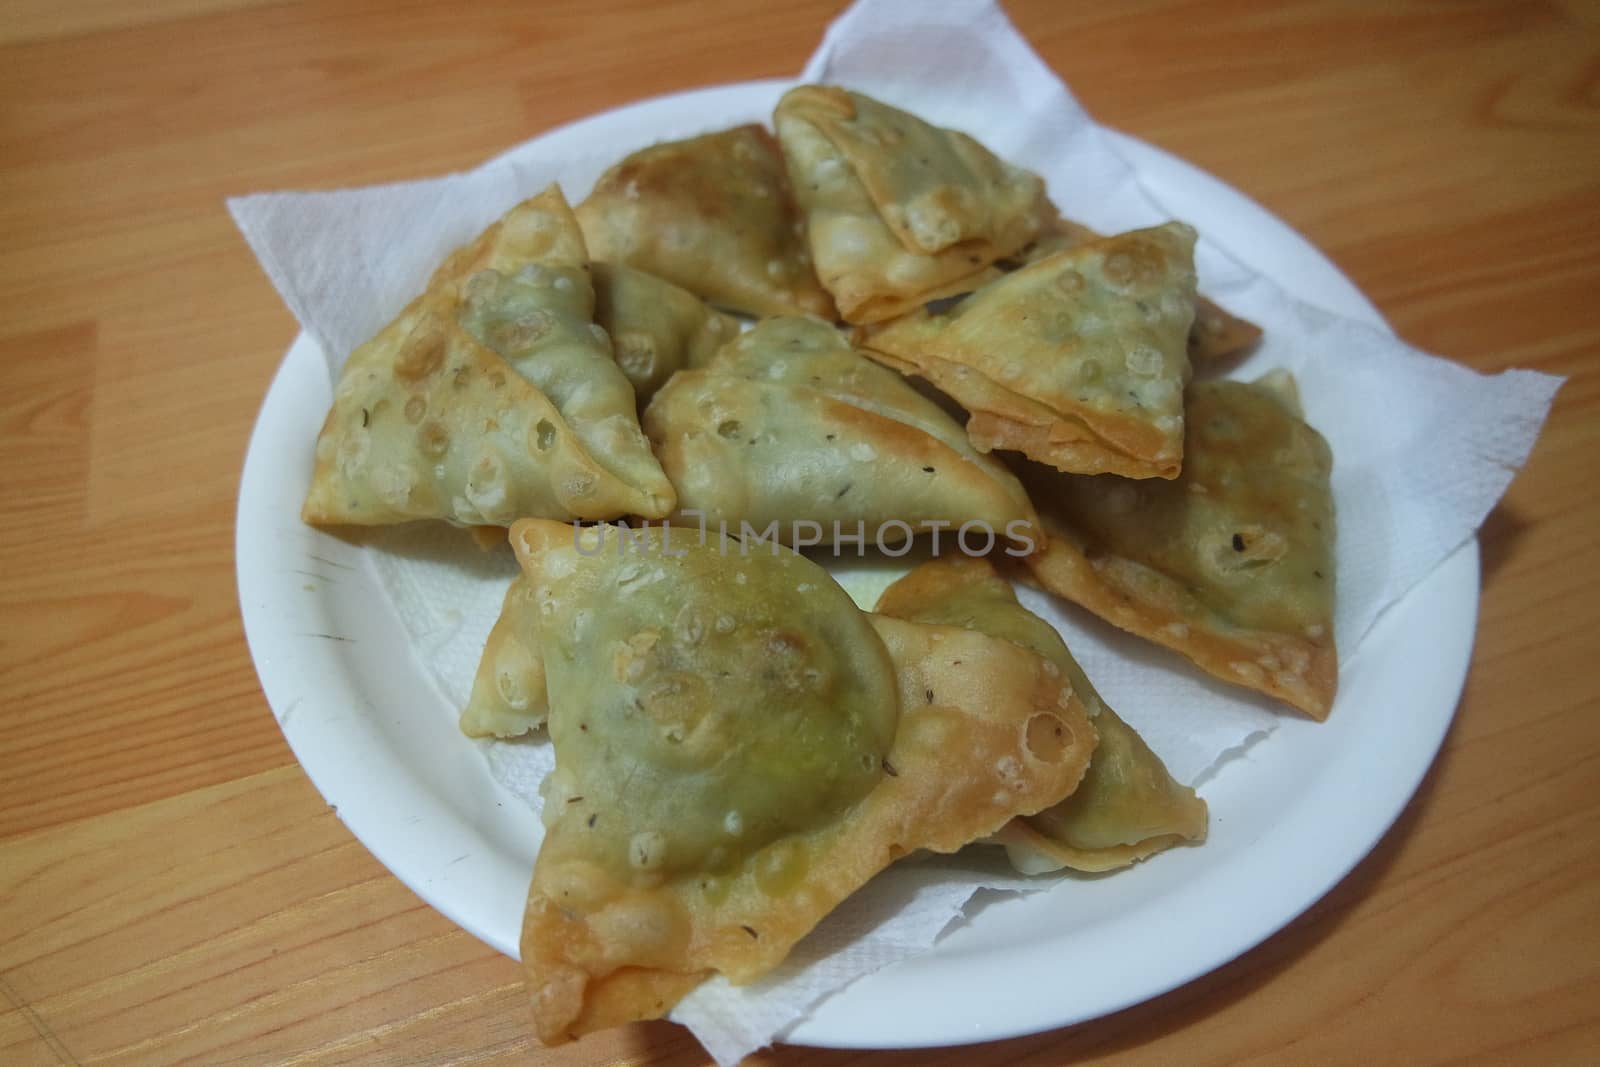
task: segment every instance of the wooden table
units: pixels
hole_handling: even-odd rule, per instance
[[[517,968],[426,907],[353,841],[293,761],[264,702],[243,640],[234,593],[232,539],[237,479],[256,405],[296,328],[230,224],[222,198],[256,189],[349,186],[461,169],[548,127],[652,93],[796,72],[841,2],[648,4],[642,0],[384,5],[353,0],[8,0],[0,6],[0,477],[0,1063],[133,1062],[703,1063],[688,1032],[667,1023],[634,1026],[547,1053],[527,1039]],[[1284,932],[1216,973],[1149,1003],[1081,1027],[970,1049],[880,1055],[784,1048],[761,1059],[780,1064],[1298,1061],[1575,1061],[1600,1055],[1600,626],[1595,455],[1600,449],[1600,15],[1592,3],[1052,3],[1014,0],[1013,18],[1102,120],[1173,150],[1254,196],[1334,256],[1408,340],[1487,372],[1523,365],[1571,376],[1529,465],[1483,530],[1483,609],[1474,666],[1446,748],[1398,825],[1346,881]]]

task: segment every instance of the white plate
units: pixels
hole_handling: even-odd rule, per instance
[[[925,955],[871,975],[825,1001],[787,1039],[795,1043],[843,1047],[911,1047],[990,1040],[1084,1021],[1158,995],[1240,955],[1307,909],[1366,854],[1404,808],[1444,738],[1464,681],[1475,623],[1478,583],[1476,543],[1471,541],[1386,614],[1342,673],[1338,709],[1324,725],[1286,715],[1278,730],[1206,786],[1212,830],[1204,847],[1178,850],[1109,879],[1073,879],[1056,890],[992,902]],[[533,814],[492,780],[480,753],[460,736],[425,670],[407,651],[407,639],[365,552],[296,518],[310,472],[313,443],[332,394],[314,343],[302,335],[287,354],[264,403],[250,443],[241,486],[236,549],[242,620],[266,695],[298,760],[346,825],[393,873],[438,910],[504,953],[515,955],[535,836]],[[1310,302],[1375,324],[1383,321],[1355,287],[1309,243],[1246,197],[1170,155],[1119,134],[1115,140],[1159,199],[1225,247]],[[579,153],[614,145],[617,155],[713,114],[771,104],[780,83],[754,83],[703,90],[638,103],[546,134],[536,142],[542,151]]]

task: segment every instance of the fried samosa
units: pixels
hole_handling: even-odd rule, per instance
[[[763,127],[753,124],[641,149],[605,171],[576,213],[593,258],[634,267],[670,281],[716,305],[754,315],[813,314],[833,319],[834,305],[815,277],[803,235],[803,225],[776,142]]]
[[[817,536],[831,543],[836,528],[895,543],[936,523],[954,530],[969,522],[986,524],[996,539],[1025,540],[1034,522],[1033,510],[1019,483],[1000,463],[975,451],[952,418],[898,375],[863,358],[836,329],[812,318],[767,319],[726,346],[705,367],[680,373],[658,393],[642,419],[665,471],[677,488],[680,509],[737,532],[745,521],[758,531],[776,522],[778,538],[789,544],[797,523],[816,522]]]
[[[805,85],[786,92],[775,111],[774,122],[797,197],[805,215],[807,237],[818,274],[846,322],[869,323],[892,318],[934,299],[968,291],[995,273],[991,265],[1034,240],[1049,215],[1043,182],[1038,176],[1004,162],[966,134],[937,127],[866,96],[833,86]]]
[[[1175,478],[1182,464],[1184,386],[1190,377],[1186,340],[1194,314],[1193,229],[1183,224],[1171,223],[1070,248],[1042,259],[986,285],[940,314],[921,309],[896,321],[858,331],[856,340],[870,356],[900,371],[925,377],[969,411],[968,436],[979,450],[1009,449],[1061,470],[1091,474],[1109,472],[1136,478]]]
[[[596,262],[592,264],[596,299],[596,321],[610,336],[617,362],[634,388],[637,403],[643,407],[671,375],[684,368],[703,365],[722,345],[739,334],[739,320],[713,309],[689,291],[646,272],[615,264]]]
[[[1263,331],[1258,325],[1232,314],[1203,295],[1196,294],[1195,315],[1187,340],[1188,355],[1194,370],[1202,372],[1246,351],[1260,339]],[[1072,247],[1103,239],[1103,235],[1078,222],[1057,216],[1045,228],[1038,238],[1015,256],[1013,267],[1031,263]]]
[[[982,634],[867,616],[815,563],[776,545],[678,536],[659,526],[641,533],[532,520],[515,525],[511,537],[534,590],[539,641],[545,650],[556,766],[543,785],[546,834],[535,865],[521,941],[537,1036],[548,1044],[635,1019],[658,1017],[712,972],[745,983],[771,970],[835,906],[895,859],[919,848],[948,852],[1065,797],[1082,776],[1095,735],[1082,704],[1042,657]]]
[[[629,514],[658,517],[671,511],[675,498],[639,427],[632,388],[614,361],[608,337],[593,321],[594,299],[582,237],[559,189],[555,186],[519,205],[438,268],[425,292],[347,361],[316,447],[315,469],[302,516],[313,524],[377,525],[431,517],[466,525],[507,526],[519,516],[602,519]]]
[[[512,581],[503,602],[501,612],[490,632],[475,677],[468,703],[459,718],[459,727],[467,736],[512,738],[544,726],[548,713],[544,659],[537,643],[536,601],[533,588],[524,575]]]
[[[1019,604],[1011,586],[986,559],[951,555],[924,563],[889,587],[875,606],[878,613],[926,624],[958,626],[1009,641],[1039,654],[1058,668],[1086,707],[1100,739],[1082,782],[1069,798],[1034,815],[1013,820],[993,838],[1005,847],[1012,862],[1022,873],[1039,874],[1066,868],[1097,873],[1124,867],[1182,842],[1204,839],[1207,827],[1207,806],[1192,789],[1178,783],[1137,732],[1104,703],[1054,627]]]
[[[1304,422],[1292,378],[1280,370],[1255,383],[1224,381],[1197,383],[1189,389],[1185,463],[1177,481],[1132,481],[1111,476],[1068,476],[1031,464],[1023,473],[1046,527],[1047,547],[1025,561],[1042,587],[1077,603],[1123,629],[1176,650],[1217,678],[1274,696],[1320,721],[1328,715],[1337,688],[1337,659],[1333,630],[1335,514],[1330,486],[1332,455],[1322,436]]]

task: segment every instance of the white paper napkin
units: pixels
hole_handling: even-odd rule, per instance
[[[1334,490],[1339,520],[1337,636],[1342,658],[1349,663],[1376,617],[1472,535],[1528,454],[1561,379],[1522,370],[1486,377],[1410,348],[1383,332],[1299,302],[1209,239],[1196,252],[1203,292],[1266,327],[1266,341],[1236,374],[1249,378],[1282,365],[1297,375],[1310,422],[1328,438],[1335,457]],[[1044,174],[1065,213],[1111,233],[1171,218],[1061,83],[991,2],[861,0],[831,26],[802,79],[847,85],[974,135],[1004,156]],[[555,157],[527,145],[471,173],[388,186],[326,193],[264,194],[229,201],[236,221],[285,301],[328,356],[330,373],[420,290],[435,264],[513,204],[555,180],[576,203],[607,164],[641,144],[598,144],[586,155]],[[724,1065],[783,1035],[819,1000],[864,974],[930,947],[981,885],[1040,889],[1054,883],[976,875],[965,867],[922,862],[889,870],[828,918],[779,972],[750,987],[709,981],[673,1011]],[[1023,602],[1056,623],[1106,699],[1140,730],[1180,780],[1201,784],[1275,726],[1280,710],[1187,668],[1183,661],[1026,589]],[[465,701],[479,653],[515,565],[506,551],[483,553],[448,526],[422,525],[378,533],[370,551],[414,645],[452,709]],[[483,744],[495,778],[536,806],[536,786],[552,761],[548,745],[537,742]],[[769,117],[765,107],[734,107],[687,127],[654,130],[651,140],[666,140]],[[883,574],[850,572],[846,584],[859,592],[883,584]]]

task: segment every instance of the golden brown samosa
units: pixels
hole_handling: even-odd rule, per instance
[[[869,355],[898,370],[926,378],[969,411],[968,436],[979,450],[1008,449],[1061,470],[1079,473],[1115,473],[1135,478],[1175,478],[1182,464],[1183,389],[1190,375],[1186,343],[1194,312],[1193,229],[1180,222],[1076,246],[1044,258],[985,285],[941,313],[922,309],[892,322],[858,331],[856,341]]]
[[[959,626],[1010,641],[1042,656],[1059,669],[1087,709],[1100,738],[1087,772],[1075,792],[1062,802],[1036,814],[1011,821],[993,840],[1004,845],[1014,865],[1025,873],[1044,873],[1065,868],[1098,873],[1126,866],[1175,845],[1205,838],[1208,808],[1192,789],[1178,783],[1143,739],[1102,700],[1054,627],[1019,604],[1011,586],[986,559],[951,555],[924,563],[889,587],[875,605],[878,613],[927,624]]]
[[[834,305],[815,277],[803,235],[803,226],[775,140],[762,126],[751,124],[679,141],[660,143],[633,153],[606,171],[576,211],[593,258],[643,270],[672,282],[714,304],[753,315],[813,314],[832,319]]]
[[[847,322],[868,323],[892,318],[933,299],[964,292],[995,273],[991,264],[1033,241],[1049,214],[1041,178],[1004,162],[966,134],[941,128],[864,95],[831,86],[805,85],[783,95],[773,119],[796,193],[806,219],[806,231],[817,273]]]
[[[304,520],[316,524],[376,525],[435,517],[466,525],[507,525],[521,516],[601,519],[630,514],[661,516],[673,509],[674,496],[639,427],[632,388],[613,360],[609,337],[593,322],[594,296],[581,234],[557,186],[525,201],[444,262],[421,294],[395,320],[349,356],[318,441],[312,482],[303,507]]]
[[[777,523],[777,538],[789,544],[797,523],[815,522],[813,535],[831,544],[836,523],[851,536],[863,530],[868,541],[898,542],[937,523],[953,531],[968,522],[986,524],[995,540],[1024,541],[1033,529],[1033,510],[1017,480],[1000,463],[975,451],[951,416],[896,374],[862,357],[835,328],[811,318],[767,319],[724,348],[704,367],[680,373],[658,393],[642,419],[664,469],[677,488],[680,509],[737,532],[746,521],[756,531]]]
[[[1245,352],[1261,338],[1263,331],[1258,325],[1231,313],[1203,295],[1196,294],[1195,315],[1187,340],[1188,355],[1195,372],[1201,373]],[[1103,235],[1080,223],[1058,216],[1049,222],[1039,236],[1013,258],[1014,262],[1002,265],[1012,269],[1047,257],[1063,250],[1103,239]]]
[[[1129,631],[1178,651],[1218,678],[1277,697],[1318,720],[1327,717],[1337,688],[1337,658],[1333,631],[1335,518],[1330,482],[1332,455],[1321,435],[1304,422],[1292,378],[1280,370],[1256,383],[1225,381],[1197,383],[1189,391],[1185,464],[1181,476],[1173,482],[1065,475],[1032,464],[1022,472],[1045,523],[1047,547],[1026,561],[1039,584]]]
[[[555,769],[543,784],[546,833],[533,873],[521,944],[538,1038],[552,1044],[604,1026],[659,1016],[710,973],[747,983],[772,969],[820,919],[885,866],[917,848],[947,853],[1062,799],[1082,776],[1095,735],[1080,700],[1041,656],[980,633],[867,616],[818,565],[777,545],[689,537],[659,526],[637,534],[534,520],[517,524],[511,537],[535,593],[539,642],[545,651]]]
[[[487,638],[468,701],[459,718],[459,727],[467,736],[512,738],[544,726],[548,713],[544,661],[536,640],[537,606],[532,587],[524,575],[516,577],[508,588],[500,613]]]

